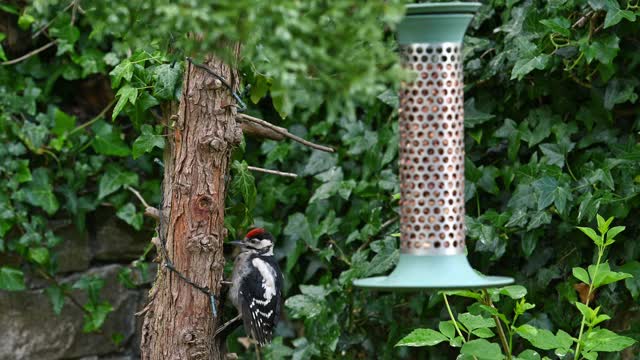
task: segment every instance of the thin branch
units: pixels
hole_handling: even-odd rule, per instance
[[[57,40],[54,40],[41,47],[30,52],[18,58],[0,63],[1,67],[2,66],[12,65],[18,63],[38,54],[38,53],[42,52],[51,47],[57,43]]]
[[[280,132],[275,131],[272,129],[250,121],[244,121],[240,118],[237,119],[244,134],[279,141],[284,139],[286,137],[282,134],[288,131],[282,127]]]
[[[578,27],[582,27],[591,16],[593,15],[594,11],[592,10],[588,12],[580,18],[573,24],[571,28],[574,29]]]
[[[160,218],[160,211],[156,208],[149,205],[138,191],[130,186],[127,185],[126,188],[130,191],[138,198],[145,208],[145,212],[144,214],[149,217],[159,220]]]
[[[91,125],[98,120],[104,117],[110,108],[115,104],[116,100],[117,99],[113,99],[106,107],[102,109],[100,113],[90,120],[75,128],[68,133],[68,137],[75,133]]]
[[[361,245],[358,249],[358,251],[364,250],[371,242],[373,240],[374,236],[380,234],[384,229],[393,224],[399,220],[399,216],[396,216],[388,220],[383,223],[375,234],[367,238],[367,240],[363,243]]]
[[[297,174],[284,172],[273,170],[261,168],[260,167],[248,166],[248,170],[266,173],[276,175],[287,177],[297,178],[298,176]]]
[[[71,2],[70,2],[63,10],[59,12],[48,22],[43,26],[33,35],[32,34],[32,39],[36,38],[40,35],[47,29],[48,29],[51,24],[57,19],[59,15],[65,12],[71,8],[72,7],[73,7],[76,2],[75,0]]]
[[[289,138],[306,146],[319,150],[332,153],[336,151],[333,148],[325,146],[312,143],[304,139],[292,134],[287,130],[283,128],[274,125],[264,120],[260,119],[244,114],[238,114],[237,118],[259,124],[281,134],[285,137]]]

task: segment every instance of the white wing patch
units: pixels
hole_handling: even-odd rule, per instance
[[[259,258],[254,258],[251,263],[257,268],[260,273],[262,277],[262,287],[264,290],[264,301],[253,300],[262,305],[267,305],[276,294],[275,275],[275,271],[268,263],[264,261]]]

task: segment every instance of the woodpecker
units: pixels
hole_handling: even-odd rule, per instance
[[[243,321],[246,334],[263,346],[271,342],[275,328],[280,316],[283,285],[283,276],[274,257],[273,249],[274,245],[274,238],[270,233],[261,228],[257,228],[249,231],[243,240],[230,242],[240,247],[241,251],[235,260],[232,276],[229,297],[236,308]]]

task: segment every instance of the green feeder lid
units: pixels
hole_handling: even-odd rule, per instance
[[[409,4],[405,6],[407,15],[418,15],[440,13],[447,13],[451,14],[460,13],[467,13],[474,14],[482,4],[478,2],[447,2],[443,3],[429,3]]]
[[[388,276],[373,277],[355,280],[354,285],[359,287],[382,290],[408,290],[431,289],[468,289],[498,287],[512,284],[514,280],[508,277],[485,276],[475,271],[470,265],[465,255],[437,256],[432,256],[405,254],[401,254],[396,269]]]
[[[475,2],[446,2],[444,3],[431,3],[411,4],[406,6],[407,12],[405,17],[398,25],[397,31],[399,44],[404,45],[416,43],[462,42],[463,37],[466,30],[472,19],[475,12],[481,5],[481,3]]]

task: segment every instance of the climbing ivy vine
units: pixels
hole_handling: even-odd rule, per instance
[[[161,157],[165,134],[173,127],[167,105],[179,97],[185,55],[201,58],[221,48],[220,43],[242,42],[242,91],[249,113],[286,128],[294,134],[336,147],[337,153],[323,153],[292,142],[247,138],[234,154],[225,226],[234,237],[253,224],[268,227],[278,239],[277,253],[286,276],[286,314],[273,345],[266,349],[266,358],[448,358],[447,347],[425,348],[394,347],[399,340],[417,328],[433,329],[448,318],[440,295],[427,292],[415,294],[374,293],[353,288],[352,279],[389,272],[397,260],[397,87],[402,74],[394,50],[393,27],[403,14],[400,1],[255,2],[219,1],[215,5],[194,1],[89,1],[41,0],[30,2],[2,2],[0,10],[0,94],[0,290],[24,291],[33,276],[47,279],[47,291],[56,312],[65,311],[64,299],[75,288],[87,292],[85,331],[97,331],[112,308],[100,298],[101,279],[88,277],[70,285],[56,282],[57,247],[63,242],[54,224],[70,224],[84,229],[87,215],[105,206],[137,230],[153,232],[153,221],[142,218],[144,209],[129,189],[137,189],[150,204],[159,203],[161,167],[154,159]],[[637,112],[639,5],[635,1],[618,0],[490,0],[479,10],[465,40],[466,111],[466,197],[470,261],[482,272],[512,276],[527,289],[527,303],[536,304],[536,311],[520,313],[519,324],[567,334],[581,324],[583,316],[575,307],[584,291],[583,280],[572,276],[572,269],[594,263],[592,244],[575,226],[596,222],[596,213],[614,217],[627,228],[606,251],[610,269],[635,276],[596,289],[593,304],[607,310],[606,326],[631,339],[639,339],[637,300],[640,295],[639,222],[633,215],[640,205],[640,120]],[[249,172],[252,165],[298,173],[297,180]],[[528,347],[528,334],[513,334],[513,351]],[[518,298],[507,295],[496,306],[504,313]],[[462,313],[470,300],[451,301],[452,311]],[[240,344],[229,340],[229,349],[245,354]],[[197,42],[188,34],[205,34]]]

